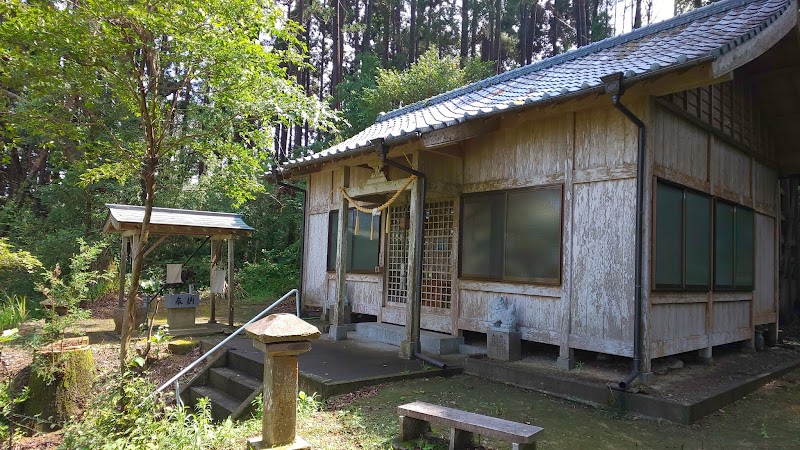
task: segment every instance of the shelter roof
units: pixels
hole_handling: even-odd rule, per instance
[[[150,231],[155,234],[167,234],[201,236],[226,235],[250,235],[255,229],[244,223],[241,214],[192,210],[153,207],[150,222]],[[144,207],[133,205],[105,204],[109,211],[103,230],[110,233],[118,233],[126,231],[140,229],[144,218]]]
[[[679,69],[716,61],[736,54],[736,50],[764,33],[783,18],[782,26],[795,26],[797,19],[796,0],[724,0],[622,35],[610,38],[500,74],[379,116],[374,124],[342,143],[317,153],[288,161],[281,166],[284,170],[323,162],[373,149],[372,141],[384,139],[388,144],[475,119],[546,102],[563,101],[573,97],[603,90],[602,76],[622,71],[625,80],[636,81]]]

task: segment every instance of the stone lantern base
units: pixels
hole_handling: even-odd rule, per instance
[[[296,435],[294,443],[273,447],[264,447],[261,436],[248,439],[247,450],[252,450],[310,450],[311,448],[310,444],[300,437]]]

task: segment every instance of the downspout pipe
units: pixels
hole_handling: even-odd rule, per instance
[[[643,265],[643,226],[645,151],[645,144],[646,128],[644,122],[625,106],[621,101],[621,97],[624,92],[622,84],[623,72],[617,72],[601,78],[606,87],[606,92],[610,94],[613,106],[638,128],[636,191],[636,198],[635,213],[636,217],[635,232],[635,300],[634,345],[633,369],[619,384],[620,389],[625,389],[641,375],[642,333],[642,313]]]
[[[377,148],[379,159],[382,164],[393,167],[410,174],[415,175],[420,182],[420,197],[419,201],[420,209],[417,219],[415,238],[416,245],[421,257],[424,250],[423,246],[424,240],[424,227],[426,212],[425,203],[426,199],[427,179],[424,173],[398,163],[388,158],[389,145],[381,138],[372,142]],[[412,356],[438,368],[444,369],[447,367],[445,363],[423,354],[421,350],[420,333],[421,297],[421,289],[423,277],[422,257],[417,261],[416,282],[417,287],[414,300],[418,313],[413,319],[413,325],[415,339],[412,345]]]
[[[299,251],[300,255],[299,280],[297,291],[298,291],[296,302],[298,303],[296,306],[297,311],[301,311],[302,300],[305,259],[304,249],[305,245],[305,237],[307,214],[307,191],[304,189],[294,185],[281,181],[279,173],[273,172],[277,185],[290,189],[301,194],[302,194],[302,218],[300,234],[300,247]]]

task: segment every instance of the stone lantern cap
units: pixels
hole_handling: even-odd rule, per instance
[[[246,327],[245,331],[249,337],[259,342],[266,344],[289,342],[308,341],[319,338],[320,334],[319,329],[292,314],[284,313],[270,315]]]

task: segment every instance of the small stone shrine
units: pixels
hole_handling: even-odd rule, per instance
[[[488,327],[487,328],[487,354],[489,358],[504,361],[513,361],[521,359],[521,333],[516,330],[517,324],[515,305],[506,301],[503,297],[499,297],[490,303]]]
[[[182,329],[194,327],[196,316],[196,309],[199,304],[200,299],[199,294],[191,290],[187,293],[183,292],[164,295],[164,305],[167,310],[167,322],[170,329]]]
[[[310,445],[296,434],[296,401],[298,390],[298,355],[311,350],[311,340],[319,338],[320,333],[317,328],[291,314],[272,314],[248,326],[245,330],[248,336],[254,340],[254,346],[265,354],[264,358],[262,435],[248,439],[247,449],[255,450],[270,449],[293,450],[311,449]]]

